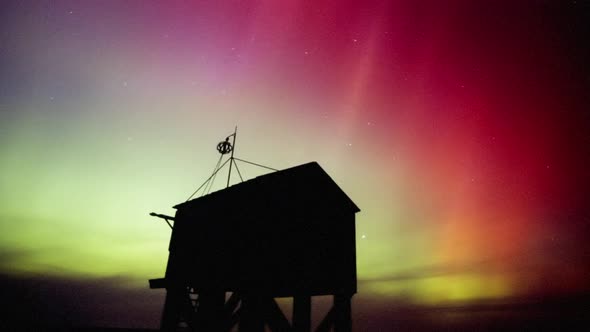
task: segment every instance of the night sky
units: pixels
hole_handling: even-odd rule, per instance
[[[238,126],[237,157],[281,169],[316,160],[363,211],[357,215],[357,256],[359,291],[353,303],[356,331],[384,328],[411,308],[464,308],[534,304],[557,299],[574,304],[590,292],[590,205],[587,198],[590,181],[590,9],[589,1],[353,1],[238,0],[232,1],[2,1],[0,14],[0,276],[21,312],[36,304],[35,319],[44,324],[158,327],[164,292],[148,290],[147,279],[164,276],[170,231],[166,224],[147,215],[152,211],[174,215],[173,205],[183,202],[211,173],[219,156],[214,147]],[[267,170],[240,164],[243,177],[254,178]],[[216,190],[224,187],[218,178]]]

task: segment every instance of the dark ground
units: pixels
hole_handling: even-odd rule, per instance
[[[123,287],[127,281],[120,279],[60,280],[43,277],[17,278],[0,275],[0,331],[74,331],[95,332],[104,331],[130,332],[156,331],[145,327],[158,327],[162,306],[163,293],[149,289],[141,290]],[[374,302],[357,293],[353,301],[353,322],[355,331],[501,331],[590,331],[590,294],[576,294],[515,299],[465,306],[433,307],[428,308],[401,304],[396,302]]]

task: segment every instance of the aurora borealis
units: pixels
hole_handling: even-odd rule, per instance
[[[363,302],[382,309],[394,305],[442,306],[581,294],[589,292],[590,262],[588,190],[590,183],[590,134],[589,3],[584,1],[295,1],[234,1],[143,1],[4,1],[0,8],[0,272],[13,278],[42,276],[79,282],[117,280],[117,285],[134,291],[147,290],[147,279],[164,275],[170,231],[165,224],[148,216],[150,211],[173,215],[172,206],[185,200],[211,173],[218,156],[214,146],[239,126],[236,156],[280,169],[316,160],[363,210],[357,217],[357,243],[359,288],[354,311],[363,312]],[[239,165],[246,179],[265,173],[263,169]],[[102,317],[101,324],[120,325]]]

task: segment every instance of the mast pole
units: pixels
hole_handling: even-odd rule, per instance
[[[230,183],[232,167],[232,165],[235,161],[234,162],[234,157],[235,145],[237,133],[237,127],[236,125],[235,130],[233,136],[232,147],[230,159],[228,176],[226,188],[229,187]]]

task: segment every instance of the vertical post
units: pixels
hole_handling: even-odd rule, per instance
[[[197,331],[202,331],[221,332],[223,327],[223,313],[225,301],[225,292],[216,290],[204,291],[199,293],[199,318]]]
[[[352,332],[351,306],[351,295],[336,294],[338,295],[334,295],[334,307],[335,311],[334,324],[334,332]]]
[[[171,331],[175,331],[180,320],[182,315],[181,313],[182,309],[182,299],[184,292],[182,288],[175,285],[167,287],[163,313],[161,321],[160,330],[166,332]]]
[[[292,317],[293,331],[296,332],[311,332],[311,297],[307,295],[301,295],[299,296],[295,296],[293,300],[293,319]]]
[[[229,187],[231,177],[232,165],[234,162],[234,157],[235,145],[237,133],[237,127],[236,125],[235,130],[233,136],[232,146],[231,157],[230,155],[229,171],[228,176],[227,183],[226,187]]]
[[[264,332],[264,327],[265,323],[264,318],[264,311],[263,302],[260,296],[249,294],[243,296],[241,306],[241,318],[239,324],[238,332]]]

